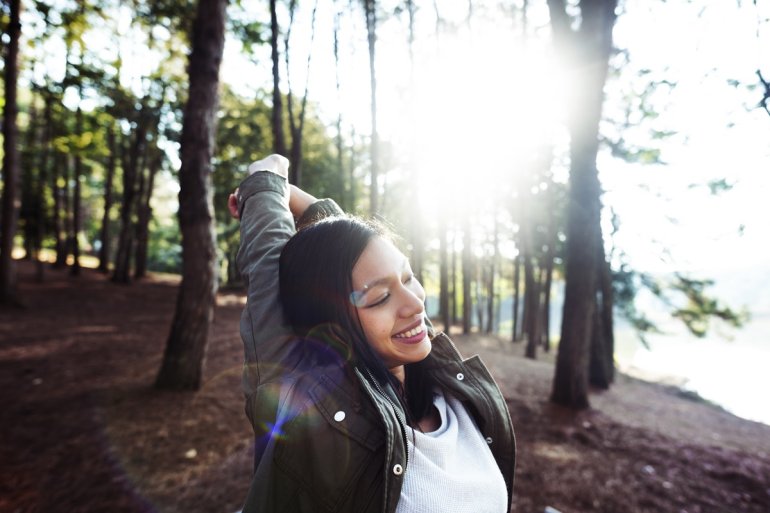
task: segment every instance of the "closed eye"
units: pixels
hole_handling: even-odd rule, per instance
[[[390,293],[385,293],[382,297],[378,299],[374,302],[366,306],[365,308],[370,308],[378,306],[384,304],[389,299],[390,295]]]

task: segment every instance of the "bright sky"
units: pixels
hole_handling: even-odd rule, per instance
[[[628,0],[615,28],[615,45],[630,51],[630,69],[651,69],[650,76],[677,83],[675,88],[662,87],[653,99],[661,116],[623,135],[649,145],[648,129],[678,132],[659,144],[666,166],[629,165],[605,155],[599,158],[606,203],[621,216],[622,227],[616,239],[636,267],[652,271],[677,268],[706,273],[735,264],[770,265],[770,251],[764,243],[764,219],[769,218],[770,168],[770,117],[762,109],[746,110],[760,99],[760,93],[729,85],[728,79],[757,84],[755,70],[765,64],[763,57],[770,54],[770,24],[759,34],[759,19],[768,16],[768,6],[744,2],[739,10],[734,2],[654,3]],[[394,143],[403,157],[416,146],[421,179],[448,190],[460,186],[469,191],[462,174],[473,168],[475,181],[495,185],[497,175],[515,173],[529,151],[549,133],[558,139],[561,113],[558,66],[553,64],[547,38],[548,13],[544,2],[532,2],[530,27],[544,34],[540,41],[530,41],[526,49],[516,37],[518,18],[494,11],[492,1],[475,2],[470,32],[466,22],[467,2],[438,2],[442,17],[457,30],[435,35],[435,16],[432,6],[423,5],[416,15],[414,98],[409,97],[409,62],[406,13],[381,23],[378,36],[378,123],[383,138]],[[342,102],[336,100],[331,30],[333,11],[330,0],[319,0],[311,73],[310,91],[330,121],[341,109],[347,122],[355,123],[359,135],[369,132],[368,54],[362,13],[344,17],[340,25]],[[270,86],[269,50],[265,47],[257,65],[243,65],[237,44],[228,45],[222,79],[249,89]],[[293,86],[301,92],[309,34],[310,3],[296,15],[293,37]],[[704,187],[689,187],[725,177],[735,188],[718,196],[711,196]],[[383,1],[383,9],[392,11],[395,1]],[[616,81],[609,88],[632,87]],[[671,252],[662,260],[663,246]]]
[[[698,18],[696,6],[666,2],[666,13],[655,14],[649,4],[630,2],[628,13],[620,18],[615,32],[618,45],[630,48],[633,67],[667,71],[659,75],[678,84],[661,101],[664,108],[656,124],[659,129],[675,130],[680,133],[663,146],[663,160],[669,164],[658,168],[630,166],[604,160],[602,179],[608,191],[608,201],[620,214],[624,224],[617,242],[629,251],[640,264],[653,270],[662,269],[657,260],[658,252],[649,250],[648,240],[657,239],[670,248],[677,265],[684,269],[706,272],[750,265],[770,269],[770,249],[765,241],[765,224],[770,215],[770,204],[766,200],[770,191],[770,145],[770,116],[762,109],[747,111],[746,107],[756,105],[761,97],[759,90],[748,93],[729,84],[729,80],[757,83],[755,70],[764,66],[765,74],[770,73],[765,57],[770,54],[770,23],[757,38],[759,8],[764,8],[763,18],[768,16],[768,6],[756,7],[745,1],[741,11],[733,3],[711,1]],[[689,186],[726,177],[734,190],[712,197],[705,188]],[[643,184],[660,195],[639,194],[639,184]],[[689,32],[684,30],[685,20],[691,20]],[[677,223],[666,221],[666,217],[675,218]],[[743,235],[738,234],[743,224]]]

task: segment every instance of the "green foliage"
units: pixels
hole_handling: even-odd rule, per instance
[[[147,267],[151,271],[181,274],[181,266],[182,262],[181,251],[181,235],[178,227],[178,223],[165,223],[161,222],[157,219],[153,218],[150,222],[150,233],[148,243],[148,258]]]
[[[135,19],[140,23],[150,28],[157,26],[166,28],[171,32],[186,40],[191,31],[191,27],[197,2],[193,0],[132,0],[135,13]]]
[[[269,35],[265,38],[263,33],[266,29],[262,22],[253,20],[251,13],[248,12],[248,5],[244,6],[242,1],[237,1],[229,9],[228,26],[228,30],[238,40],[242,43],[244,53],[254,60],[258,47],[269,42]]]
[[[642,312],[638,310],[635,301],[638,292],[641,286],[647,286],[656,296],[663,293],[655,281],[649,280],[646,275],[641,275],[624,265],[618,270],[612,270],[612,280],[615,310],[619,315],[630,323],[643,345],[649,349],[649,344],[646,337],[649,333],[657,334],[661,333],[660,329]]]
[[[741,327],[749,318],[748,312],[744,311],[738,312],[722,304],[717,299],[707,295],[706,289],[713,285],[713,280],[690,278],[678,273],[670,285],[671,289],[680,293],[686,298],[685,306],[674,309],[672,316],[681,320],[692,334],[698,337],[704,337],[708,331],[710,320],[714,318],[719,319],[734,327]]]
[[[239,246],[238,222],[231,218],[227,209],[227,198],[245,177],[248,164],[271,153],[273,144],[270,123],[271,108],[265,101],[267,94],[259,91],[255,98],[242,97],[227,87],[223,87],[220,99],[220,109],[216,139],[216,151],[213,174],[215,215],[218,226],[218,243],[224,262],[231,260]],[[333,142],[323,124],[314,113],[309,104],[303,140],[302,187],[314,196],[339,198],[341,187],[341,174],[336,168],[336,161],[333,151]]]
[[[679,273],[668,276],[654,276],[636,271],[623,264],[620,269],[613,272],[613,287],[616,309],[622,317],[628,321],[636,331],[643,344],[649,348],[645,335],[652,333],[663,333],[658,326],[636,308],[635,299],[641,289],[646,289],[659,299],[672,317],[681,321],[692,335],[701,338],[706,336],[714,319],[720,320],[735,328],[741,328],[749,319],[749,314],[745,309],[738,311],[723,304],[717,299],[708,294],[708,288],[713,285],[713,280],[691,278]]]

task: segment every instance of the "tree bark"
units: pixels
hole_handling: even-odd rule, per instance
[[[336,97],[338,109],[336,123],[336,132],[335,143],[337,152],[336,156],[337,160],[337,167],[341,178],[340,183],[342,188],[339,192],[339,196],[342,200],[343,210],[352,212],[354,206],[350,200],[350,191],[354,186],[352,172],[349,177],[349,182],[346,186],[346,176],[344,164],[343,141],[342,127],[343,121],[341,103],[342,105],[340,74],[339,45],[339,25],[341,12],[337,11],[334,16],[333,35],[333,49],[335,68],[335,83]]]
[[[530,197],[528,192],[520,197],[520,208],[521,212],[520,219],[519,241],[520,245],[520,257],[523,263],[524,277],[524,303],[522,319],[523,323],[522,332],[526,339],[525,356],[532,359],[536,358],[537,350],[540,340],[540,286],[536,277],[533,232],[534,217],[528,214]]]
[[[415,130],[417,124],[415,114],[415,63],[414,52],[415,30],[415,15],[416,7],[413,0],[406,0],[405,4],[408,17],[408,49],[409,73],[408,90],[406,96],[408,116],[408,143],[407,166],[410,181],[417,184],[421,183],[421,168],[416,163],[416,148],[419,144],[419,137]],[[424,282],[425,242],[425,230],[424,223],[418,222],[411,222],[409,228],[409,233],[412,250],[410,255],[410,259],[415,275],[420,282]],[[418,206],[421,202],[423,196],[419,187],[409,187],[409,194],[411,203]]]
[[[141,158],[146,145],[147,123],[146,108],[143,104],[138,118],[132,145],[127,159],[124,159],[123,180],[123,193],[120,219],[121,223],[112,281],[117,283],[128,284],[131,280],[131,259],[135,242],[134,219],[137,190],[137,181]]]
[[[201,384],[210,324],[213,317],[217,287],[217,269],[216,236],[213,212],[211,174],[218,94],[219,72],[223,51],[227,0],[199,0],[192,36],[192,49],[189,66],[190,90],[185,110],[181,142],[180,194],[179,220],[182,237],[182,281],[177,299],[176,309],[162,364],[156,382],[157,388],[197,390]]]
[[[19,203],[18,192],[20,176],[18,142],[17,116],[18,112],[17,95],[19,38],[21,30],[20,17],[20,0],[9,0],[10,16],[7,32],[9,37],[4,65],[4,76],[5,98],[2,127],[3,137],[3,182],[2,213],[0,243],[0,303],[18,304],[19,300],[17,284],[17,273],[12,254],[19,213]]]
[[[377,100],[376,61],[376,0],[364,0],[364,4],[366,19],[367,35],[369,58],[370,86],[371,128],[370,155],[370,177],[371,181],[370,196],[370,212],[372,216],[376,216],[379,211],[379,139],[377,119]]]
[[[540,289],[538,281],[535,276],[535,272],[533,260],[533,255],[529,254],[529,245],[528,250],[524,257],[525,293],[524,324],[524,330],[527,342],[525,352],[527,358],[535,359],[537,354],[537,347],[540,341]]]
[[[23,222],[23,233],[24,259],[31,260],[35,262],[39,261],[39,251],[37,222],[38,218],[37,213],[43,200],[37,189],[40,183],[40,172],[36,161],[38,156],[43,157],[40,147],[39,126],[40,126],[36,92],[33,88],[29,102],[28,113],[28,122],[20,156],[21,204],[18,222]],[[34,69],[34,60],[30,64]],[[38,168],[38,172],[34,173],[35,168]]]
[[[572,109],[569,122],[570,142],[570,168],[567,222],[565,294],[561,334],[551,397],[552,402],[576,409],[588,408],[588,373],[589,351],[595,305],[597,264],[597,245],[602,243],[600,220],[601,192],[596,165],[599,125],[603,101],[603,87],[606,80],[617,0],[580,1],[581,25],[575,33],[570,27],[563,0],[548,0],[555,42],[563,52],[571,51],[571,83],[576,84],[569,102]]]
[[[107,273],[109,268],[111,236],[111,222],[110,215],[113,203],[113,184],[117,161],[117,146],[115,130],[115,126],[108,127],[107,139],[109,155],[107,165],[107,174],[105,178],[104,189],[104,207],[100,232],[100,239],[101,245],[99,251],[99,263],[98,270],[103,273]]]
[[[520,289],[520,278],[521,256],[520,252],[514,257],[513,294],[512,321],[513,324],[512,329],[512,342],[516,342],[520,341],[519,331]]]
[[[478,330],[480,333],[483,332],[483,328],[485,323],[484,315],[485,311],[483,293],[482,289],[484,280],[483,272],[479,274],[479,260],[474,258],[474,278],[472,282],[474,291],[473,297],[475,298],[476,313]],[[482,277],[478,275],[482,273]]]
[[[493,227],[492,254],[490,263],[488,267],[487,294],[488,299],[487,306],[487,320],[486,333],[491,334],[495,331],[494,327],[495,323],[495,279],[496,267],[498,256],[498,229],[497,216],[495,215],[493,222]]]
[[[463,296],[462,315],[462,324],[463,334],[469,334],[471,330],[472,301],[471,280],[472,275],[471,248],[471,234],[469,216],[466,216],[463,225],[463,240],[462,263],[462,292]]]
[[[74,159],[74,179],[72,229],[71,246],[73,257],[73,262],[69,272],[73,276],[78,276],[80,273],[80,254],[79,235],[82,229],[82,210],[81,206],[82,186],[81,179],[83,171],[82,158],[82,154],[83,148],[77,147]],[[78,106],[76,113],[76,134],[80,137],[83,133],[82,109]]]
[[[67,216],[66,199],[67,195],[66,186],[67,179],[66,164],[66,157],[60,153],[54,152],[54,170],[52,180],[52,185],[54,196],[54,203],[53,222],[55,234],[55,248],[56,256],[54,264],[54,268],[63,268],[66,264],[67,251],[66,246],[66,220]]]
[[[453,230],[451,248],[451,280],[450,278],[451,287],[450,296],[451,324],[456,324],[459,319],[457,295],[457,265],[456,236],[457,235],[456,230]]]
[[[542,325],[543,333],[543,348],[545,352],[550,352],[551,347],[550,340],[550,312],[551,294],[554,265],[554,257],[553,244],[556,242],[552,239],[550,243],[546,260],[545,278],[543,288],[543,327]]]
[[[274,152],[287,157],[287,146],[283,126],[283,102],[280,87],[280,59],[278,43],[280,29],[278,23],[276,9],[276,0],[270,0],[271,30],[271,51],[273,82],[273,89],[272,98],[273,102],[271,116],[274,146],[273,144]]]
[[[553,195],[551,192],[548,196],[548,243],[548,251],[546,252],[544,265],[545,277],[542,281],[543,285],[543,350],[547,353],[551,351],[551,290],[553,282],[553,262],[556,257],[556,246],[558,237],[556,233],[555,223],[553,212],[556,207],[553,200]]]
[[[439,302],[439,309],[444,331],[449,334],[451,323],[451,318],[449,302],[449,287],[448,264],[448,257],[447,253],[448,249],[447,223],[444,216],[439,215],[439,279],[440,283]]]
[[[289,171],[289,182],[301,188],[302,184],[303,137],[306,115],[306,110],[309,91],[309,83],[312,53],[313,43],[315,36],[315,27],[318,2],[316,1],[313,8],[311,19],[311,36],[306,66],[305,85],[299,113],[296,119],[294,115],[292,105],[292,93],[290,89],[288,92],[288,102],[290,126],[292,137],[292,142],[289,159],[292,165]],[[288,33],[287,35],[285,56],[288,76],[289,52]],[[294,7],[294,2],[292,2],[292,10]]]
[[[151,202],[154,186],[155,177],[161,166],[163,156],[161,150],[155,148],[147,166],[145,180],[142,192],[139,196],[137,207],[136,241],[134,279],[140,279],[146,277],[149,234],[149,223],[152,217],[152,211]]]
[[[614,379],[614,345],[613,322],[613,294],[609,264],[606,260],[603,246],[597,248],[599,252],[597,273],[598,277],[597,305],[595,311],[591,343],[589,370],[589,383],[593,386],[603,389],[608,389]]]
[[[46,223],[45,192],[48,179],[48,171],[50,164],[51,149],[53,138],[53,124],[52,105],[53,101],[51,93],[46,91],[44,98],[45,103],[44,112],[45,127],[43,131],[43,136],[39,167],[39,171],[37,188],[37,194],[38,200],[36,212],[36,224],[35,245],[38,252],[41,251],[46,230],[45,227]],[[43,261],[38,253],[36,265],[36,281],[42,283],[44,279],[44,266]]]

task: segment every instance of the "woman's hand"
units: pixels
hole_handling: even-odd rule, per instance
[[[228,198],[228,210],[231,216],[235,219],[240,219],[237,202],[237,195],[239,190],[240,189],[236,188],[233,193],[230,194]]]
[[[288,178],[289,160],[282,156],[277,154],[272,154],[265,158],[254,162],[248,166],[248,171],[249,175],[262,171],[272,172],[281,176],[286,179]],[[315,197],[293,185],[290,185],[289,207],[295,219],[299,219],[308,207],[317,200]],[[233,218],[239,219],[238,204],[237,200],[238,188],[228,198],[228,208],[229,212]]]

